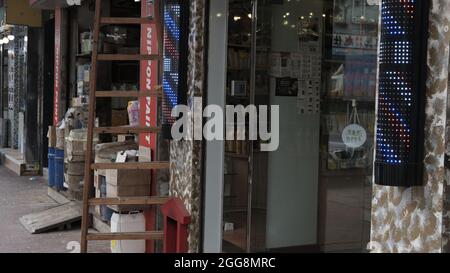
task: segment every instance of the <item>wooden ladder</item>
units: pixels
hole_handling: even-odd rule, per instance
[[[95,11],[92,52],[91,79],[89,88],[89,112],[87,136],[87,147],[85,169],[85,177],[83,193],[83,210],[81,232],[81,253],[86,253],[88,248],[88,241],[111,240],[162,240],[164,235],[162,231],[114,233],[88,233],[90,222],[90,207],[102,205],[122,205],[153,206],[165,204],[170,198],[164,197],[156,197],[152,196],[144,197],[95,198],[91,198],[90,194],[95,170],[157,170],[169,168],[169,162],[162,162],[104,163],[94,164],[93,139],[94,133],[99,134],[132,134],[149,133],[156,134],[160,132],[160,128],[148,127],[110,127],[96,128],[94,127],[96,115],[96,99],[99,98],[127,97],[131,98],[154,97],[161,98],[163,95],[161,85],[152,91],[97,91],[97,67],[98,61],[133,61],[150,60],[161,61],[162,57],[158,54],[151,55],[129,54],[98,54],[100,25],[113,24],[155,24],[158,32],[158,37],[161,37],[161,23],[158,16],[159,12],[156,5],[154,14],[154,18],[133,18],[111,17],[101,17],[101,5],[102,0],[96,0],[95,5]]]

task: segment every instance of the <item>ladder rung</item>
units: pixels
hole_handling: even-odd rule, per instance
[[[135,54],[98,54],[98,60],[101,61],[131,61],[152,60],[158,60],[160,59],[160,55],[156,54],[145,55]]]
[[[92,241],[99,241],[122,240],[162,240],[165,234],[161,231],[150,231],[148,232],[134,232],[112,233],[96,233],[88,234],[86,237],[87,240]]]
[[[95,163],[91,165],[91,169],[96,170],[156,170],[169,169],[170,167],[170,162],[128,162],[126,163]]]
[[[109,198],[94,198],[89,200],[89,205],[93,206],[104,205],[162,205],[166,203],[169,199],[168,197],[153,197],[149,196],[147,197],[131,197]]]
[[[163,93],[160,91],[96,91],[96,97],[101,98],[114,98],[112,97],[119,98],[129,98],[150,97],[162,97]]]
[[[157,127],[132,127],[126,126],[128,127],[98,127],[94,128],[94,132],[100,134],[131,134],[150,133],[158,133],[162,130],[161,129]]]
[[[103,24],[150,24],[154,23],[154,20],[148,18],[130,17],[103,17],[100,19],[100,23]]]

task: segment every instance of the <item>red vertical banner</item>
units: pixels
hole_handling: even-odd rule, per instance
[[[54,68],[54,100],[53,123],[55,127],[60,119],[60,105],[61,83],[61,28],[62,22],[61,9],[57,8],[55,11],[55,50],[54,63],[55,61]]]
[[[140,65],[140,86],[142,91],[152,91],[158,84],[158,61],[143,60]],[[158,54],[158,38],[157,29],[155,24],[142,24],[141,29],[141,54],[147,55],[154,54]],[[140,103],[140,113],[141,125],[146,127],[157,126],[157,99],[152,97],[150,98],[141,98]],[[154,135],[148,134],[140,134],[140,145],[152,149],[152,153],[154,156],[154,151],[156,147],[156,139]],[[141,2],[142,17],[151,17],[156,9],[153,1],[146,0]]]
[[[143,60],[140,64],[140,91],[152,91],[158,84],[158,71],[159,69],[157,61]],[[144,55],[155,54],[159,54],[158,37],[157,28],[155,24],[141,24],[141,38],[140,53]],[[157,99],[153,97],[144,97],[140,99],[140,120],[141,126],[150,127],[157,127]],[[151,134],[141,134],[139,138],[139,145],[151,149],[152,160],[155,159],[157,144],[156,136]],[[154,12],[157,11],[157,7],[152,0],[143,0],[141,3],[141,16],[145,18],[150,17],[154,17]],[[146,228],[148,231],[155,230],[156,222],[156,213],[155,209],[150,209],[145,213],[146,221]],[[153,172],[151,187],[151,195],[156,195],[156,176]],[[146,251],[149,253],[154,252],[154,246],[153,241],[147,241]]]

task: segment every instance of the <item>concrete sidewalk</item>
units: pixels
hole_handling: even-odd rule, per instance
[[[67,249],[70,242],[79,242],[80,238],[80,231],[79,226],[75,225],[72,230],[66,231],[53,231],[42,234],[31,235],[18,221],[21,216],[50,208],[59,205],[47,195],[47,187],[44,180],[40,178],[36,180],[30,180],[30,177],[20,177],[11,171],[0,165],[0,253],[70,253],[71,249]],[[109,247],[109,242],[90,242],[89,252],[110,252]]]

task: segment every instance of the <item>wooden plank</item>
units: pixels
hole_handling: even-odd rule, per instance
[[[162,97],[163,93],[160,91],[97,91],[96,93],[96,97],[99,98],[114,98],[112,97],[119,98],[131,98],[152,97]]]
[[[169,199],[168,197],[120,197],[118,198],[97,198],[91,199],[89,200],[89,204],[93,206],[102,205],[162,205],[166,203]]]
[[[156,54],[145,55],[137,54],[98,54],[98,61],[132,61],[153,60],[158,60],[161,58],[160,55]]]
[[[90,165],[94,160],[94,155],[92,150],[93,144],[95,118],[96,100],[92,99],[89,104],[88,109],[87,147],[85,169],[85,178],[83,190],[83,209],[81,229],[81,242],[80,253],[87,253],[88,243],[87,237],[90,221],[90,217],[88,200],[93,187],[92,183],[93,177],[93,172]],[[97,82],[98,48],[100,28],[101,4],[103,0],[96,0],[95,7],[93,37],[90,78],[89,91],[89,98],[95,98],[95,91],[97,88]]]
[[[81,210],[81,206],[75,202],[71,202],[66,204],[57,206],[43,211],[23,216],[19,220],[22,224],[30,233],[35,234],[40,233],[77,222],[81,219],[82,215]]]
[[[113,233],[96,233],[88,234],[87,236],[87,240],[92,241],[99,241],[122,240],[162,240],[164,235],[162,231],[150,231],[148,232],[135,232]]]
[[[133,17],[102,17],[100,21],[102,25],[103,24],[150,24],[154,23],[154,20],[149,18]]]
[[[48,191],[47,193],[50,198],[51,198],[59,204],[63,205],[71,202],[68,198],[61,193],[56,191],[56,190],[50,187],[48,187]]]
[[[97,163],[91,164],[91,169],[94,170],[149,170],[154,170],[169,169],[170,167],[170,162],[129,162],[125,163]]]
[[[94,132],[100,134],[131,134],[150,133],[158,133],[162,130],[160,128],[150,127],[133,127],[126,126],[122,127],[100,127],[94,128]]]
[[[22,176],[24,173],[26,168],[26,164],[23,158],[23,155],[21,154],[16,150],[15,150],[7,148],[5,149],[0,149],[0,153],[1,163],[7,168],[15,173],[19,176]]]

